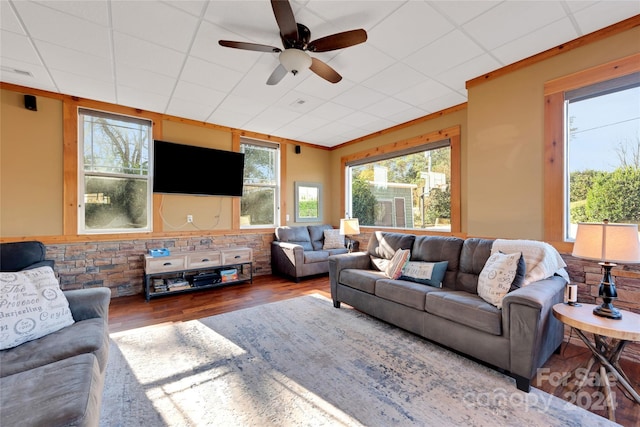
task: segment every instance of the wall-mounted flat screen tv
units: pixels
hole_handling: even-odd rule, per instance
[[[153,193],[166,193],[196,195],[234,196],[242,196],[244,169],[244,153],[234,152],[154,140]]]

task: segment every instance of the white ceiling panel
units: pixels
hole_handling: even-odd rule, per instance
[[[109,102],[255,132],[260,132],[329,147],[466,102],[466,81],[626,19],[640,15],[640,0],[550,0],[546,1],[494,0],[408,0],[294,0],[290,2],[296,21],[310,28],[312,40],[339,32],[363,28],[368,38],[363,44],[322,52],[306,52],[311,56],[327,64],[343,77],[336,85],[307,69],[295,76],[289,73],[276,86],[265,83],[279,63],[279,54],[223,47],[217,42],[222,39],[284,48],[270,0],[0,0],[0,77],[3,82]]]

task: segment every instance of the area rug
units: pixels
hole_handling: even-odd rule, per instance
[[[101,426],[443,426],[460,425],[483,426],[515,425],[524,426],[559,426],[610,425],[607,420],[537,389],[527,393],[517,390],[513,379],[416,336],[345,306],[340,309],[333,308],[331,301],[320,295],[310,295],[197,320],[141,328],[113,334],[102,405]]]

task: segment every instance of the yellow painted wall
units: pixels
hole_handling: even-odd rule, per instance
[[[63,135],[62,102],[58,100],[37,96],[37,111],[27,110],[24,106],[24,93],[5,90],[0,90],[0,237],[39,235],[58,235],[62,233],[63,195]]]
[[[463,202],[467,210],[466,230],[469,235],[492,237],[543,239],[544,223],[544,99],[543,90],[544,82],[636,53],[640,51],[640,27],[631,30],[570,51],[469,88],[468,93],[468,132],[465,149],[468,160],[466,171],[467,192]]]

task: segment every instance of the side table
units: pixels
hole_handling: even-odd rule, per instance
[[[619,362],[619,358],[627,343],[631,341],[640,341],[640,315],[632,312],[622,310],[622,319],[611,319],[594,315],[592,310],[597,306],[590,304],[583,304],[579,306],[573,306],[561,303],[553,306],[553,313],[556,318],[572,328],[593,354],[586,366],[587,373],[600,364],[600,381],[604,387],[605,400],[608,410],[609,419],[615,422],[615,407],[611,393],[611,387],[606,372],[611,372],[633,400],[640,405],[640,395],[633,387],[630,380],[621,368]],[[594,337],[593,343],[586,337],[585,333],[592,333]],[[579,388],[583,385],[587,378],[586,374],[582,379]]]

